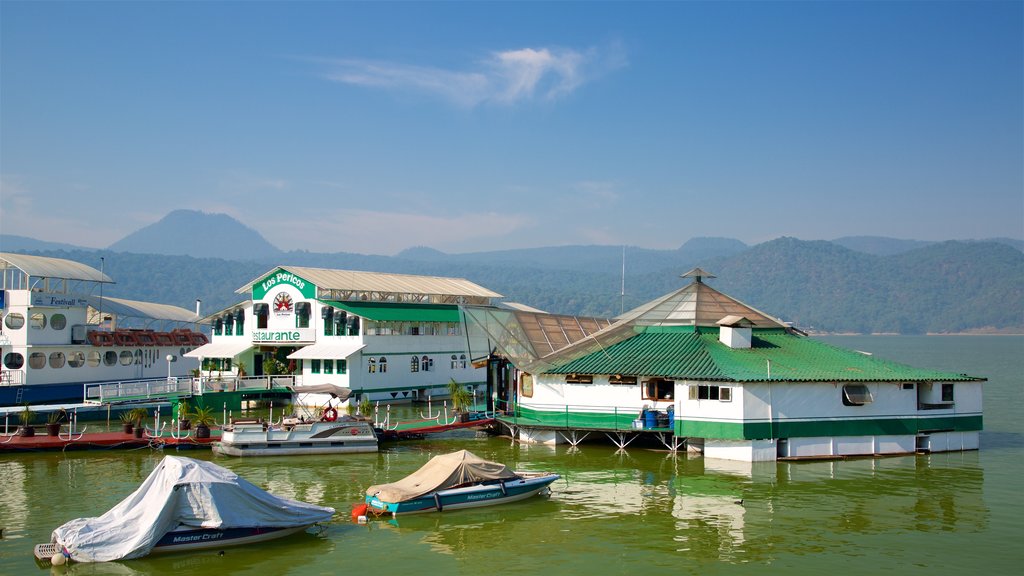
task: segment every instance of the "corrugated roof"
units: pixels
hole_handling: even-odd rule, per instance
[[[701,380],[744,382],[767,381],[877,381],[892,382],[915,381],[971,381],[984,379],[965,375],[917,368],[868,356],[833,346],[820,341],[795,335],[780,329],[755,329],[751,349],[733,349],[718,341],[718,330],[713,328],[654,328],[645,329],[632,337],[604,349],[573,360],[549,371],[553,374],[615,374]]]
[[[364,318],[376,321],[440,322],[461,322],[458,306],[452,305],[422,304],[404,304],[380,302],[337,302],[331,301],[327,304]]]
[[[199,322],[198,316],[192,311],[177,306],[116,298],[105,297],[101,299],[97,296],[87,296],[89,306],[98,311],[101,310],[105,313],[112,313],[118,316],[189,323]]]
[[[89,281],[105,283],[114,283],[111,278],[98,270],[84,264],[64,259],[21,254],[5,253],[0,253],[0,266],[5,267],[13,267],[18,269],[32,277],[38,277],[55,278],[80,281]]]
[[[327,269],[291,266],[279,266],[253,279],[237,290],[239,294],[247,293],[252,289],[252,285],[280,269],[297,275],[313,283],[321,290],[339,290],[377,292],[397,294],[442,295],[493,298],[501,298],[500,294],[491,291],[465,279],[400,274]]]

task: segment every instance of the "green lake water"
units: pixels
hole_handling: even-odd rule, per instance
[[[338,508],[336,520],[325,527],[264,544],[111,563],[39,568],[31,557],[33,544],[49,541],[51,529],[70,519],[101,514],[136,488],[163,455],[149,450],[0,455],[0,574],[254,574],[587,574],[821,574],[836,570],[846,574],[1016,574],[1024,570],[1024,547],[1024,337],[830,337],[823,340],[913,365],[987,377],[981,451],[840,461],[741,464],[633,447],[619,453],[609,444],[583,444],[580,448],[515,445],[507,439],[462,432],[386,446],[380,453],[325,457],[227,458],[199,450],[176,453],[217,462],[275,494]],[[348,513],[368,485],[395,480],[415,470],[433,455],[463,448],[519,469],[556,471],[562,475],[549,496],[498,507],[351,523]]]

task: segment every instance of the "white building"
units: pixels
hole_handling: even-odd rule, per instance
[[[203,374],[238,375],[240,366],[249,377],[275,373],[290,375],[303,384],[331,383],[353,389],[353,401],[408,401],[446,394],[451,379],[468,388],[486,384],[485,369],[473,367],[472,354],[487,355],[487,341],[473,343],[464,333],[459,304],[489,305],[500,295],[463,279],[282,266],[265,273],[237,290],[249,299],[206,318],[213,326],[212,342],[191,352],[189,356],[203,359]],[[306,405],[319,405],[323,399],[312,397],[299,399]]]

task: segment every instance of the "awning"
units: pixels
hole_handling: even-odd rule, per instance
[[[343,302],[329,301],[327,304],[364,318],[376,321],[442,322],[457,323],[462,321],[457,305],[393,303],[387,302]]]
[[[301,348],[286,357],[289,359],[343,359],[347,358],[356,352],[364,348],[366,344],[357,340],[352,341],[330,342],[320,342],[310,345]]]
[[[215,341],[201,346],[183,355],[186,357],[193,358],[233,358],[252,347],[252,342],[241,339],[233,340],[226,341]]]

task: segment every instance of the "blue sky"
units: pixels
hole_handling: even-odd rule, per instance
[[[0,232],[101,248],[179,208],[227,213],[258,231],[279,248],[388,254],[419,244],[451,252],[572,244],[609,244],[673,249],[694,236],[725,236],[754,244],[784,235],[810,240],[863,234],[930,240],[1024,236],[1024,11],[1021,2],[430,3],[269,2],[75,3],[0,1]]]

